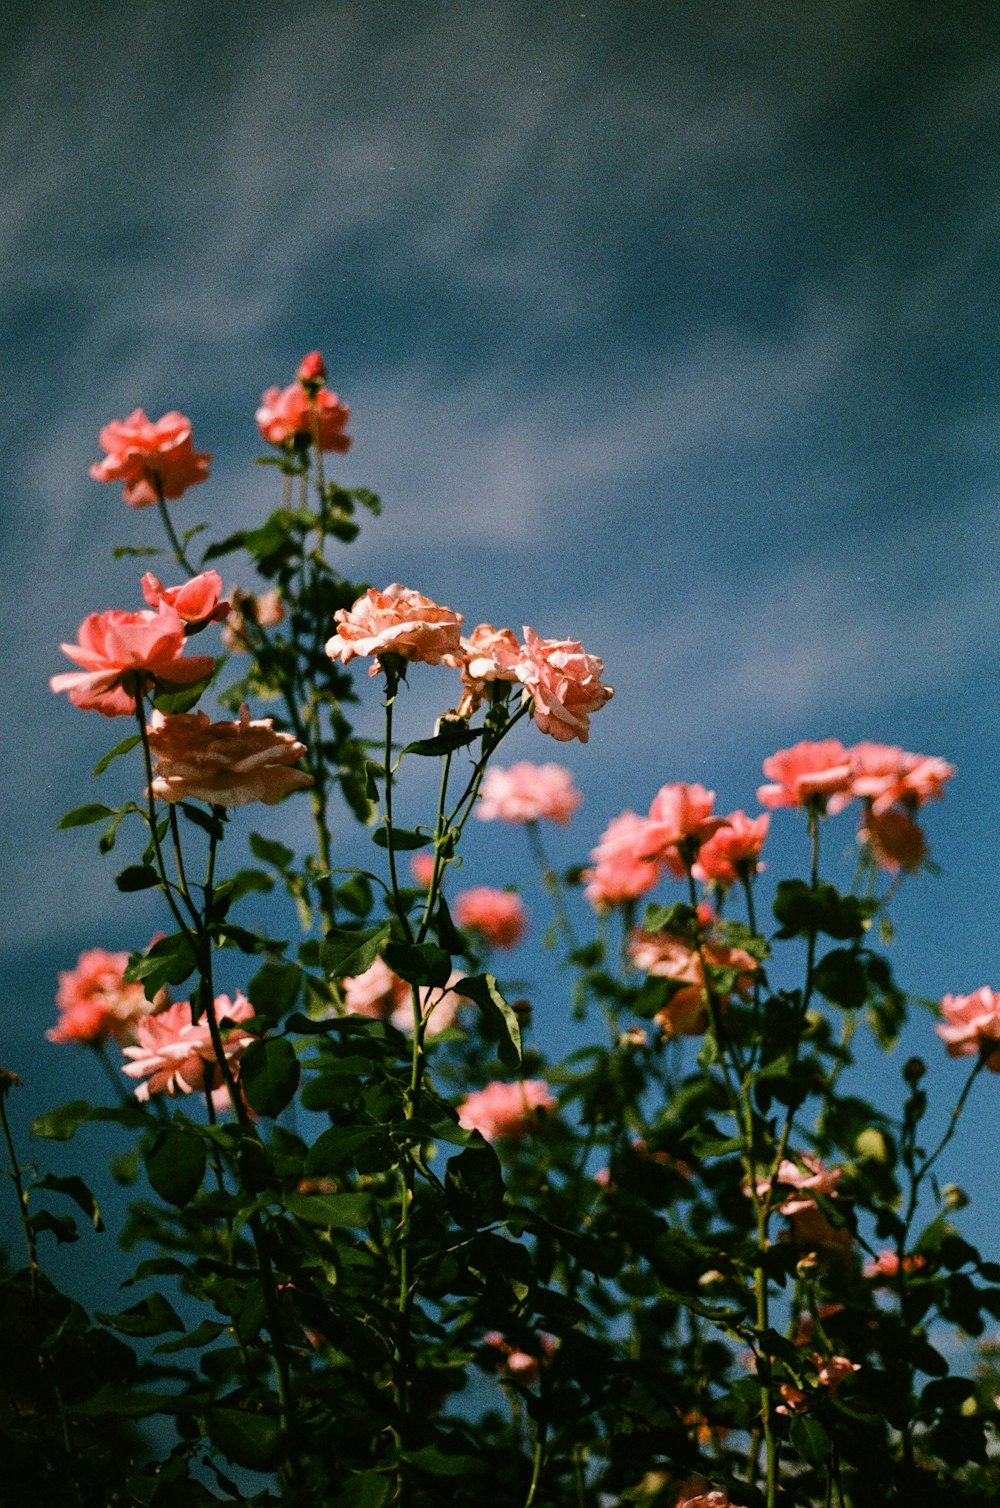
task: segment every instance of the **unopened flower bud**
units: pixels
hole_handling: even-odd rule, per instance
[[[941,1191],[942,1202],[947,1210],[952,1211],[964,1208],[971,1202],[967,1193],[958,1185],[951,1182],[942,1186]]]
[[[517,1017],[520,1024],[525,1025],[530,1023],[533,1011],[532,1005],[526,998],[519,998],[511,1002],[511,1008]]]
[[[855,1142],[855,1150],[860,1158],[880,1163],[886,1163],[889,1159],[888,1146],[884,1134],[876,1128],[868,1127],[857,1135]]]
[[[920,1057],[912,1056],[905,1062],[903,1069],[903,1079],[911,1088],[915,1088],[927,1072],[927,1065]]]
[[[796,1271],[798,1276],[803,1279],[808,1279],[820,1265],[820,1259],[817,1251],[810,1251],[803,1255],[796,1265]]]
[[[316,350],[309,353],[300,362],[296,375],[298,380],[306,391],[316,391],[326,379],[327,373],[324,361],[320,352]]]
[[[711,1287],[723,1282],[725,1282],[725,1276],[719,1269],[709,1269],[700,1275],[698,1279],[699,1286],[704,1287]]]

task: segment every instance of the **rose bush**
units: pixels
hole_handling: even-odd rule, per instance
[[[127,957],[92,947],[60,978],[52,1050],[100,1056],[117,1089],[108,1105],[77,1100],[37,1116],[31,1160],[21,1162],[4,1106],[18,1076],[0,1072],[0,1114],[27,1265],[0,1273],[7,1341],[0,1380],[11,1501],[145,1508],[212,1504],[537,1508],[756,1508],[981,1503],[998,1496],[996,1349],[971,1347],[1000,1316],[1000,1265],[960,1233],[961,1189],[937,1180],[965,1103],[1000,1058],[1000,997],[989,985],[942,1000],[937,1028],[961,1087],[932,1135],[923,1061],[885,1068],[871,1104],[853,1054],[893,1048],[910,1006],[880,945],[897,888],[925,868],[930,843],[917,818],[955,774],[947,760],[877,743],[801,742],[764,758],[759,811],[716,812],[715,793],[666,769],[647,811],[604,816],[557,869],[540,834],[575,820],[582,800],[568,768],[501,754],[507,740],[582,742],[611,695],[600,660],[577,642],[479,625],[463,637],[463,615],[408,587],[361,588],[330,563],[379,500],[326,478],[322,455],[347,450],[347,407],[326,389],[323,357],[310,352],[289,388],[268,390],[257,418],[283,483],[281,506],[189,560],[166,504],[208,471],[180,414],[107,426],[99,480],[123,480],[132,507],[155,501],[177,569],[141,583],[153,611],[93,613],[66,651],[81,669],[52,679],[78,707],[133,719],[134,732],[100,761],[129,760],[132,798],[115,807],[89,800],[62,819],[71,832],[99,822],[101,853],[128,848],[117,889],[155,897],[165,931]],[[45,1275],[46,1244],[79,1236],[68,1201],[109,1241],[86,1180],[38,1170],[45,1141],[87,1136],[93,1121],[118,1137],[113,1171],[133,1201],[120,1237],[134,1264],[121,1310],[90,1314]],[[502,977],[488,959],[526,932],[524,864],[505,874],[491,830],[469,818],[523,826],[551,913],[541,982]],[[353,732],[354,659],[370,659],[385,717],[378,740]],[[405,680],[425,674],[440,687],[440,717],[411,730]],[[775,876],[773,827],[797,822],[805,837],[796,874]],[[400,809],[431,761],[437,802],[413,828],[400,825]],[[254,808],[289,801],[278,839],[251,828]],[[188,656],[185,636],[220,626],[222,656]],[[227,603],[214,560],[247,554]],[[856,874],[844,878],[839,855],[857,848]]]

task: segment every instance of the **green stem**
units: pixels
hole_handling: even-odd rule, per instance
[[[188,577],[193,577],[196,573],[187,559],[184,549],[176,533],[170,518],[159,477],[153,473],[152,481],[156,492],[158,509],[174,554],[178,563],[187,573]]]
[[[39,1270],[36,1236],[30,1222],[27,1192],[24,1186],[6,1110],[6,1095],[12,1083],[20,1083],[19,1079],[0,1067],[0,1122],[9,1159],[10,1175],[15,1187],[20,1220],[25,1238],[29,1264],[31,1297],[33,1310],[37,1302]]]
[[[566,907],[564,895],[558,874],[549,862],[539,828],[537,820],[531,820],[524,825],[533,855],[539,868],[542,885],[551,898],[557,921],[564,932],[571,947],[577,947],[577,939]]]

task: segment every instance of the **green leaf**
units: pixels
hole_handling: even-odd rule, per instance
[[[74,1175],[63,1177],[47,1173],[33,1184],[32,1189],[45,1189],[62,1194],[75,1202],[91,1221],[96,1231],[103,1231],[104,1227],[95,1196],[84,1181],[79,1177]]]
[[[427,846],[435,840],[432,833],[393,827],[391,833],[393,849],[397,851],[416,850]],[[388,849],[390,829],[383,824],[372,833],[372,841],[381,849]]]
[[[372,1195],[357,1193],[310,1195],[291,1194],[284,1201],[289,1212],[306,1223],[326,1228],[364,1228],[371,1218],[374,1210],[374,1200]]]
[[[404,1451],[400,1453],[402,1458],[419,1469],[436,1476],[460,1476],[479,1471],[481,1466],[480,1458],[468,1455],[445,1453],[436,1446],[428,1445],[416,1451]]]
[[[279,1463],[282,1453],[282,1434],[279,1423],[275,1418],[244,1408],[213,1407],[206,1412],[206,1423],[208,1434],[214,1446],[236,1464],[252,1470],[265,1472],[274,1469]]]
[[[68,812],[61,817],[56,825],[58,830],[90,825],[106,818],[116,816],[116,810],[103,804],[89,803],[80,806]]]
[[[520,1029],[517,1016],[498,988],[495,977],[491,974],[465,977],[455,985],[455,992],[474,1001],[481,1011],[487,1033],[497,1041],[497,1057],[506,1067],[515,1068],[521,1064],[521,1044]]]
[[[371,886],[366,876],[361,873],[356,873],[338,887],[335,894],[337,902],[354,915],[361,919],[365,918],[372,909],[373,899]]]
[[[408,983],[442,988],[446,986],[451,974],[451,955],[434,943],[412,944],[388,941],[381,952],[387,965]]]
[[[155,869],[147,865],[131,865],[122,870],[115,878],[115,884],[119,891],[125,893],[136,892],[160,885],[160,878]]]
[[[39,1233],[47,1230],[55,1236],[58,1244],[72,1243],[79,1239],[76,1223],[72,1216],[57,1216],[45,1209],[40,1209],[29,1216],[28,1223],[34,1233]]]
[[[203,1347],[211,1343],[229,1328],[225,1323],[205,1319],[191,1332],[172,1340],[160,1342],[154,1349],[155,1354],[170,1354]]]
[[[329,978],[334,979],[361,974],[373,964],[381,946],[391,935],[390,922],[385,922],[376,927],[365,929],[347,929],[333,928],[326,935],[321,945],[320,952],[321,965]]]
[[[176,1398],[168,1395],[133,1389],[116,1382],[107,1382],[86,1400],[76,1403],[67,1402],[67,1411],[77,1417],[103,1419],[111,1415],[138,1418],[150,1416],[156,1413],[174,1413],[177,1406]]]
[[[124,976],[126,982],[143,981],[147,998],[152,999],[161,988],[168,984],[182,984],[195,969],[197,961],[193,948],[183,933],[176,933],[160,939],[152,944],[145,954],[131,954]]]
[[[255,1013],[266,1017],[272,1021],[278,1021],[294,1009],[297,1002],[302,980],[302,971],[296,963],[267,960],[247,985],[247,997],[254,1007]]]
[[[308,1151],[303,1170],[307,1176],[326,1176],[339,1171],[353,1162],[354,1154],[384,1135],[380,1127],[370,1126],[332,1127],[322,1133]]]
[[[504,1181],[499,1159],[491,1146],[470,1147],[448,1161],[445,1177],[446,1198],[449,1210],[456,1222],[462,1226],[479,1227],[491,1224],[502,1216],[504,1204]]]
[[[789,1439],[792,1446],[806,1463],[813,1466],[820,1466],[828,1459],[832,1448],[832,1442],[828,1433],[818,1421],[802,1415],[794,1415],[791,1420],[789,1428]]]
[[[393,1483],[390,1477],[373,1470],[352,1474],[344,1491],[331,1501],[331,1508],[385,1508],[394,1491]]]
[[[251,851],[255,857],[281,870],[287,869],[294,859],[294,851],[279,842],[264,837],[256,832],[251,832],[248,840]]]
[[[109,1121],[131,1126],[146,1127],[149,1123],[149,1115],[137,1105],[123,1105],[115,1109],[93,1107],[86,1101],[76,1100],[38,1117],[33,1121],[31,1129],[33,1135],[44,1139],[67,1140],[73,1136],[81,1124],[90,1121]]]
[[[212,929],[221,946],[235,947],[245,953],[252,955],[272,951],[281,951],[287,946],[286,942],[271,939],[237,925],[226,923],[217,923]]]
[[[138,733],[126,738],[107,753],[99,760],[93,771],[93,778],[103,773],[113,760],[128,752],[141,742],[141,737]]]
[[[240,1067],[240,1083],[251,1108],[259,1114],[269,1117],[276,1117],[292,1099],[298,1086],[300,1074],[300,1066],[292,1045],[286,1038],[279,1037],[254,1042],[244,1053]]]
[[[439,722],[438,730],[433,737],[413,742],[404,747],[401,753],[429,757],[440,756],[475,742],[481,735],[481,729],[472,730],[464,720],[443,719]]]
[[[856,1009],[864,1004],[868,993],[868,975],[862,959],[855,953],[844,949],[834,949],[823,956],[816,965],[813,975],[813,984],[829,1001],[848,1009]]]
[[[155,1192],[168,1203],[181,1207],[188,1204],[194,1197],[200,1187],[204,1176],[206,1161],[205,1144],[199,1136],[177,1128],[168,1128],[158,1133],[145,1159],[147,1175]]]
[[[112,1315],[98,1312],[95,1317],[104,1325],[123,1334],[134,1336],[156,1336],[170,1331],[181,1332],[184,1327],[172,1306],[160,1293],[153,1293],[130,1308],[116,1315]]]
[[[153,700],[156,709],[166,714],[186,713],[196,704],[210,684],[214,674],[214,667],[212,673],[194,682],[181,685],[158,679]]]

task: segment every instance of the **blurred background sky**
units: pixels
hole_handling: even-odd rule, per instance
[[[54,831],[63,810],[107,795],[88,771],[127,730],[51,695],[46,684],[88,610],[138,606],[141,563],[112,561],[112,544],[159,543],[156,518],[88,479],[100,425],[141,405],[153,418],[176,406],[192,417],[196,446],[214,451],[213,476],[173,509],[179,528],[207,519],[214,536],[263,518],[277,499],[252,418],[263,387],[290,381],[300,355],[318,345],[352,414],[353,450],[332,464],[337,480],[381,492],[387,512],[344,557],[344,574],[381,585],[398,579],[479,620],[581,637],[618,690],[585,748],[559,746],[526,727],[507,757],[569,762],[587,799],[572,829],[552,844],[560,862],[577,862],[624,805],[642,810],[665,780],[702,780],[724,810],[753,803],[763,756],[803,738],[878,739],[949,758],[959,775],[926,824],[939,873],[905,886],[892,958],[902,985],[928,997],[1000,982],[996,925],[998,497],[997,413],[1000,30],[991,4],[627,0],[451,3],[35,3],[7,12],[0,107],[5,191],[0,340],[7,367],[0,590],[14,609],[6,771],[0,792],[7,853],[2,1060],[27,1082],[12,1100],[20,1122],[78,1093],[103,1093],[86,1053],[45,1043],[57,974],[86,946],[142,947],[162,919],[148,897],[121,904],[112,876],[132,855],[97,858],[92,830]],[[973,1234],[987,1240],[996,1181],[998,1081],[978,1088],[943,1174],[969,1186]],[[861,1087],[897,1109],[903,1051],[926,1056],[939,1117],[964,1080],[920,1014],[894,1064],[863,1067]],[[478,828],[462,879],[508,883],[525,862],[518,833],[489,850]],[[802,824],[777,816],[770,873],[806,866]],[[537,1018],[551,1045],[569,1039],[561,980],[551,971]],[[428,670],[415,677],[409,715],[420,733],[450,695]],[[108,1144],[97,1130],[67,1148],[37,1147],[42,1164],[68,1166]],[[305,805],[238,822],[306,839]],[[842,818],[830,851],[851,849],[854,827]]]

